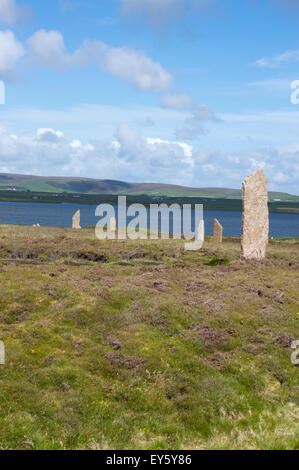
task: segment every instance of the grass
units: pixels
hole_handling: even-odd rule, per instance
[[[224,258],[214,257],[210,259],[210,261],[206,264],[209,266],[216,266],[224,264],[229,264],[229,262],[230,262],[228,258]]]
[[[182,241],[97,241],[92,230],[73,231],[69,229],[0,226],[0,338],[6,346],[6,366],[0,366],[0,449],[299,449],[298,368],[291,363],[291,340],[299,338],[299,300],[298,291],[299,269],[299,240],[270,242],[267,259],[261,263],[240,261],[240,240],[227,238],[220,247],[209,238],[200,252],[184,252]]]

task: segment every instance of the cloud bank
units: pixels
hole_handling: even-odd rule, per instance
[[[81,176],[99,178],[124,180],[134,182],[155,182],[179,184],[197,187],[210,186],[229,186],[238,188],[245,177],[260,167],[264,168],[270,182],[271,189],[287,191],[294,194],[298,193],[299,163],[299,145],[295,144],[281,147],[277,146],[258,148],[240,152],[223,152],[216,148],[207,149],[200,146],[196,148],[180,141],[169,141],[158,138],[148,138],[143,133],[128,125],[121,125],[115,131],[115,138],[109,142],[95,141],[84,144],[78,139],[68,141],[60,130],[50,129],[38,129],[35,135],[29,136],[11,134],[4,127],[0,127],[0,172],[19,173],[42,175],[48,175],[51,167],[51,174],[56,176]]]

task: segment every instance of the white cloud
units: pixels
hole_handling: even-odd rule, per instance
[[[209,107],[209,106],[205,104],[201,104],[199,105],[198,105],[194,113],[193,118],[196,121],[204,121],[217,122],[221,122],[221,118],[216,115]]]
[[[85,104],[69,107],[62,107],[58,109],[53,109],[29,107],[18,107],[17,113],[14,107],[4,107],[1,111],[2,122],[9,128],[12,133],[18,134],[21,130],[29,135],[36,129],[40,127],[47,127],[55,129],[63,129],[66,138],[71,140],[80,136],[81,141],[100,140],[111,140],[116,128],[124,122],[134,127],[142,128],[144,133],[149,137],[159,137],[165,140],[170,140],[174,129],[181,128],[183,119],[188,118],[184,113],[169,109],[136,105],[132,106],[116,106]],[[299,112],[298,106],[294,106],[288,110],[282,111],[264,111],[244,114],[221,114],[222,124],[211,126],[210,132],[199,139],[203,145],[212,147],[221,142],[221,148],[227,152],[241,149],[245,151],[250,147],[270,145],[274,146],[283,145],[298,141]],[[144,120],[147,115],[155,123],[155,127],[143,127]],[[172,138],[174,140],[185,141],[185,139]],[[247,136],[251,137],[249,144]]]
[[[48,128],[39,128],[37,132],[37,139],[41,142],[50,142],[54,143],[57,142],[64,137],[63,133],[60,131],[55,131],[54,129]]]
[[[147,143],[152,144],[150,145],[160,144],[177,145],[183,149],[184,155],[186,157],[192,157],[192,151],[193,147],[186,143],[182,142],[169,142],[168,140],[164,140],[159,138],[147,138]]]
[[[193,120],[217,120],[212,111],[206,106],[195,102],[190,95],[182,93],[178,94],[169,92],[173,78],[163,67],[160,63],[154,61],[144,53],[128,47],[112,47],[105,43],[97,40],[85,40],[75,52],[69,53],[66,47],[63,35],[58,31],[39,30],[26,41],[27,52],[16,38],[13,33],[9,31],[0,33],[0,45],[3,44],[2,52],[0,52],[0,72],[4,76],[13,71],[19,59],[26,54],[28,64],[36,66],[63,69],[96,65],[101,69],[110,73],[114,76],[128,81],[139,90],[162,93],[160,102],[162,107],[179,111],[190,110],[194,111]],[[193,126],[191,133],[195,134],[197,126]]]
[[[188,161],[191,147],[187,146],[180,142],[172,142],[158,138],[147,138],[140,132],[130,126],[124,124],[118,127],[115,134],[116,141],[118,142],[117,156],[122,163],[128,165],[128,170],[131,166],[131,171],[139,181],[145,180],[150,181],[157,179],[167,181],[167,174],[170,179],[177,178],[179,173],[190,170],[190,165]]]
[[[95,148],[94,145],[88,144],[84,145],[79,139],[74,139],[70,144],[70,146],[74,149],[79,149],[88,151],[92,151],[96,149]]]
[[[112,74],[117,77],[126,79],[130,81],[139,89],[143,91],[155,91],[159,92],[169,89],[172,79],[169,73],[158,63],[153,61],[143,53],[126,47],[120,48],[112,48],[105,44],[96,41],[92,43],[86,43],[83,49],[87,55],[95,55],[99,60],[99,65]]]
[[[67,68],[96,65],[118,78],[127,80],[140,90],[147,91],[161,92],[169,89],[172,81],[172,77],[159,63],[154,61],[144,53],[127,47],[111,47],[107,44],[98,40],[90,41],[86,41],[72,54],[67,53],[66,48],[62,34],[58,31],[50,31],[40,30],[35,33],[27,42],[29,50],[29,60],[36,65],[55,68]]]
[[[205,122],[221,122],[220,118],[216,116],[214,112],[205,104],[201,104],[194,101],[190,95],[186,94],[167,93],[167,94],[162,95],[160,102],[162,107],[179,111],[188,111],[193,113],[184,120],[184,127],[176,129],[175,136],[177,139],[188,140],[194,140],[203,135],[207,134],[207,131],[204,125]]]
[[[36,135],[30,137],[21,135],[17,136],[10,133],[5,128],[0,128],[0,157],[1,165],[0,170],[17,173],[48,175],[51,167],[51,173],[60,176],[87,176],[103,178],[145,181],[167,181],[168,177],[172,180],[179,180],[180,176],[176,169],[186,172],[190,166],[188,161],[191,152],[190,147],[180,143],[169,142],[161,139],[149,139],[131,127],[123,124],[115,131],[116,141],[104,142],[100,141],[84,144],[78,139],[73,140],[69,142],[61,137],[64,133],[50,129],[39,130]],[[40,135],[58,135],[59,139],[40,139]]]
[[[190,141],[197,139],[198,137],[206,135],[207,131],[205,127],[201,124],[197,123],[196,127],[183,127],[176,129],[175,134],[175,138]]]
[[[176,129],[175,134],[177,139],[190,140],[194,140],[201,136],[206,135],[208,131],[207,130],[204,124],[207,122],[213,122],[218,123],[222,121],[219,117],[214,114],[214,113],[207,105],[194,103],[193,106],[194,110],[191,116],[187,117],[185,120],[185,127]]]
[[[188,110],[194,106],[192,98],[190,95],[184,93],[180,94],[171,93],[167,93],[162,96],[160,102],[163,107],[178,110]]]
[[[290,50],[283,53],[273,57],[265,57],[258,60],[252,64],[260,68],[273,67],[278,67],[284,63],[297,62],[299,61],[299,50]]]
[[[26,41],[27,52],[12,31],[0,31],[0,78],[6,78],[14,73],[18,61],[27,53],[27,63],[36,66],[63,69],[95,65],[116,77],[127,80],[138,89],[143,91],[164,92],[169,89],[172,81],[172,76],[164,69],[160,63],[154,61],[144,53],[127,47],[111,47],[102,41],[86,41],[73,53],[68,53],[63,36],[59,31],[51,31],[39,30]]]
[[[0,5],[0,21],[8,24],[12,24],[14,23],[23,17],[26,13],[26,8],[18,6],[16,2],[16,0],[1,0]]]
[[[18,61],[25,55],[25,51],[22,45],[16,38],[12,31],[6,30],[8,31],[0,31],[0,79],[6,79],[11,77],[14,73],[15,67]]]
[[[45,67],[59,68],[72,66],[71,57],[66,52],[66,48],[62,34],[58,31],[51,31],[39,30],[31,37],[27,41],[29,57],[33,64]]]

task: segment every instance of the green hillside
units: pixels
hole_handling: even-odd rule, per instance
[[[9,190],[38,192],[42,192],[75,194],[115,194],[138,195],[144,194],[152,196],[185,197],[202,197],[220,199],[241,199],[241,190],[225,188],[193,188],[175,185],[152,183],[129,183],[120,181],[82,178],[60,177],[45,177],[26,175],[0,174],[0,190]],[[299,202],[299,196],[291,195],[286,193],[274,192],[269,192],[270,201],[280,202]]]

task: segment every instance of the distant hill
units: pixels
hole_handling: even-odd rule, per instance
[[[40,192],[59,193],[98,194],[114,194],[137,195],[143,194],[154,196],[183,197],[202,197],[220,199],[241,199],[241,190],[222,188],[193,188],[175,185],[154,183],[128,183],[120,181],[108,180],[100,180],[87,178],[57,177],[46,177],[25,175],[5,174],[0,174],[0,190],[25,191]],[[274,192],[269,192],[270,201],[299,202],[299,196],[291,195],[286,193]]]

